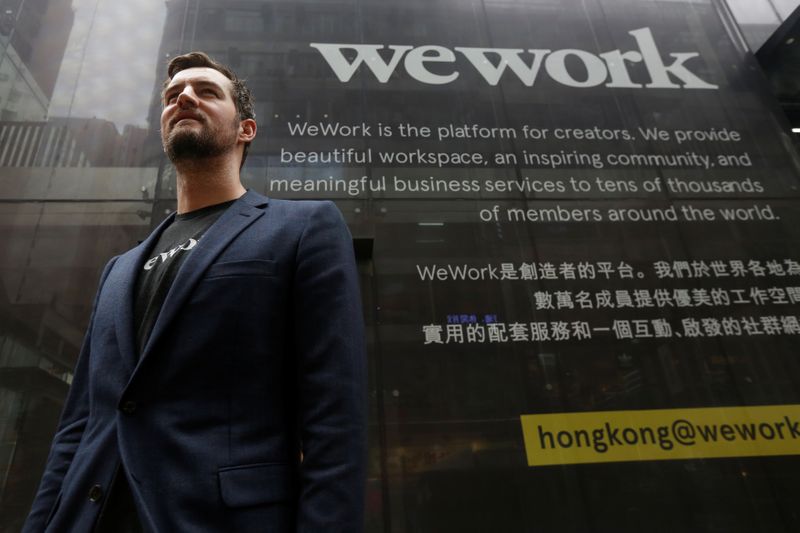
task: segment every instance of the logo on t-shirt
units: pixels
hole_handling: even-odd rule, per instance
[[[149,259],[144,265],[144,270],[150,270],[156,266],[159,262],[165,263],[178,253],[191,250],[193,248],[197,245],[199,239],[190,238],[189,240],[184,243],[177,246],[166,252],[161,253]]]

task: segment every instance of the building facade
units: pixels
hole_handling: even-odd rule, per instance
[[[108,259],[134,246],[175,208],[174,171],[160,149],[160,90],[167,62],[178,54],[200,49],[234,68],[256,94],[259,131],[242,173],[246,187],[275,198],[334,200],[350,225],[361,275],[370,369],[368,532],[597,531],[795,531],[799,529],[800,421],[800,162],[789,122],[755,53],[795,13],[794,0],[473,0],[384,2],[373,0],[146,0],[124,3],[95,0],[7,0],[0,2],[0,438],[0,532],[19,531],[34,495],[83,338],[100,272]]]

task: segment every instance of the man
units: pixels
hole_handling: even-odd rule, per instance
[[[361,531],[365,450],[365,362],[359,293],[350,236],[341,216],[331,202],[296,202],[268,199],[242,187],[239,171],[256,129],[250,92],[230,70],[199,52],[174,58],[169,64],[161,123],[163,147],[177,169],[177,215],[170,215],[141,245],[111,260],[103,271],[89,326],[46,469],[24,530],[28,532],[150,531],[154,532]]]

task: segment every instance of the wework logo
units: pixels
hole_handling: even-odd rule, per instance
[[[461,75],[455,67],[448,73],[432,72],[427,65],[434,63],[456,63],[456,52],[466,58],[489,85],[497,85],[504,73],[508,70],[527,86],[533,86],[543,69],[550,78],[565,86],[580,88],[603,86],[613,88],[702,89],[717,89],[718,86],[702,80],[686,66],[687,61],[698,56],[697,52],[670,53],[671,63],[665,62],[649,27],[630,31],[639,49],[622,52],[618,49],[596,55],[580,49],[528,49],[457,47],[453,49],[435,45],[415,47],[404,45],[309,43],[318,50],[341,82],[348,82],[362,64],[382,83],[387,83],[401,61],[407,73],[419,82],[435,85],[449,84]],[[649,83],[639,83],[632,80],[627,66],[636,63],[643,63],[649,76]],[[378,52],[387,47],[392,56],[385,60]],[[568,59],[573,64],[582,64],[583,69],[567,68]],[[355,51],[355,58],[347,59],[344,50]]]
[[[149,259],[144,265],[144,270],[150,270],[156,266],[159,262],[165,263],[175,255],[183,251],[188,251],[192,249],[197,245],[198,241],[191,237],[188,241],[173,248],[166,252],[161,253]]]

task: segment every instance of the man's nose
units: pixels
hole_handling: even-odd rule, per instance
[[[180,92],[177,99],[177,103],[180,108],[196,107],[197,103],[197,99],[194,91],[191,86],[187,86]]]

